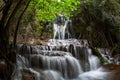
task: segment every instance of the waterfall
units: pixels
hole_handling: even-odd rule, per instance
[[[75,39],[70,36],[71,35],[68,30],[68,23],[73,21],[66,19],[68,20],[62,21],[61,21],[62,23],[61,24],[55,23],[53,24],[54,30],[54,34],[53,39],[48,40],[47,44],[43,46],[39,45],[24,45],[18,44],[17,47],[17,54],[18,52],[16,67],[17,67],[15,70],[16,75],[14,76],[14,80],[22,80],[23,76],[23,72],[25,72],[33,76],[34,80],[89,80],[91,78],[87,79],[84,77],[88,73],[86,72],[92,73],[96,70],[100,67],[100,62],[98,58],[94,55],[92,53],[92,49],[89,48],[89,46],[88,41],[83,39],[79,40]],[[67,38],[66,36],[67,34]],[[91,72],[92,70],[93,72]],[[63,19],[63,16],[62,17]]]
[[[33,69],[28,67],[30,66],[29,63],[28,59],[20,55],[17,55],[17,65],[15,70],[13,71],[15,71],[14,74],[15,74],[13,78],[13,80],[22,80],[22,71],[24,70],[28,70],[32,73],[34,74],[35,78],[35,80],[40,80],[40,73],[39,73]]]
[[[68,19],[67,22],[66,20],[64,25],[58,25],[54,23],[54,38],[55,40],[58,35],[58,39],[65,39],[65,31],[67,27],[67,25],[69,21]],[[68,35],[69,38],[69,33],[67,33]]]
[[[100,62],[98,58],[94,55],[92,55],[92,53],[91,49],[88,49],[89,54],[89,58],[88,56],[90,65],[90,70],[94,70],[99,68],[100,64]]]
[[[53,25],[53,27],[54,28],[53,31],[54,31],[54,37],[53,37],[54,39],[64,40],[66,38],[66,35],[68,39],[72,35],[70,33],[67,26],[68,26],[68,23],[70,23],[70,26],[73,26],[71,25],[71,20],[67,19],[64,15],[59,15],[59,16]],[[71,28],[71,27],[70,27]],[[72,29],[71,30],[72,30]]]
[[[80,66],[79,65],[78,61],[76,61],[76,59],[72,57],[68,56],[63,57],[65,58],[59,57],[52,57],[54,58],[48,57],[43,57],[46,58],[43,62],[47,64],[44,64],[44,68],[50,70],[55,70],[61,72],[64,77],[66,78],[71,77],[71,78],[75,77],[81,73],[82,73],[82,70]]]

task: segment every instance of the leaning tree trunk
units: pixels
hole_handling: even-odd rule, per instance
[[[0,13],[2,13],[2,15],[0,19],[0,61],[3,60],[4,60],[6,65],[7,65],[6,68],[5,74],[4,72],[1,76],[1,72],[0,75],[0,79],[2,75],[3,76],[4,76],[3,78],[2,76],[3,80],[11,80],[11,76],[14,68],[14,64],[16,63],[16,54],[15,45],[14,45],[9,42],[10,32],[11,34],[10,29],[13,28],[11,24],[11,23],[17,26],[15,28],[14,30],[16,30],[15,33],[16,34],[17,34],[17,30],[19,26],[19,23],[23,15],[23,14],[27,8],[27,7],[31,0],[3,0],[4,4],[3,8],[2,9],[1,11],[0,9]],[[13,23],[13,19],[16,19],[15,23],[14,21]],[[16,44],[16,42],[13,43]]]

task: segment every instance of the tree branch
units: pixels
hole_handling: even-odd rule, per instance
[[[2,13],[3,14],[1,19],[0,22],[0,37],[3,38],[4,38],[5,33],[4,35],[3,32],[4,34],[4,29],[5,21],[6,21],[9,10],[12,4],[11,0],[7,1],[7,2],[4,7]],[[4,43],[4,40],[3,41]]]
[[[7,32],[9,27],[10,21],[15,14],[16,14],[17,10],[18,9],[20,5],[23,0],[19,0],[15,7],[8,20],[5,26],[5,30],[4,28],[5,32],[7,29]]]
[[[7,1],[5,0],[3,0],[6,5]]]
[[[0,13],[4,8],[6,6],[2,6],[5,4],[3,3],[1,7],[0,5]]]
[[[29,4],[31,0],[29,0],[27,4],[26,5],[26,6],[19,17],[18,21],[17,22],[17,23],[14,35],[14,39],[13,43],[14,47],[16,46],[17,34],[19,27],[20,22],[23,15],[28,7]]]

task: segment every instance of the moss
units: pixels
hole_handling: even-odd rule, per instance
[[[97,56],[102,64],[104,64],[108,63],[101,55],[99,51],[98,52],[98,48],[92,48],[93,54]]]

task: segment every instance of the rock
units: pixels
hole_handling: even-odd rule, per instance
[[[102,66],[99,70],[105,72],[111,72],[117,70],[119,70],[120,72],[120,65],[112,64],[106,64]]]
[[[23,70],[22,75],[22,80],[38,80],[38,79],[34,77],[38,76],[32,72],[36,72],[40,74],[39,79],[40,80],[47,80],[45,79],[50,80],[52,79],[50,79],[44,74],[42,69],[38,68],[34,68],[30,70],[30,69],[25,70],[27,69]]]
[[[103,72],[108,72],[110,74],[107,76],[107,80],[120,80],[120,65],[112,64],[105,64],[107,65],[103,65],[99,70]]]
[[[7,65],[4,60],[0,60],[0,79],[5,79],[7,75]]]
[[[120,54],[118,54],[114,56],[114,61],[116,64],[120,64]]]
[[[25,69],[22,73],[22,80],[35,80],[33,74],[26,70]]]

